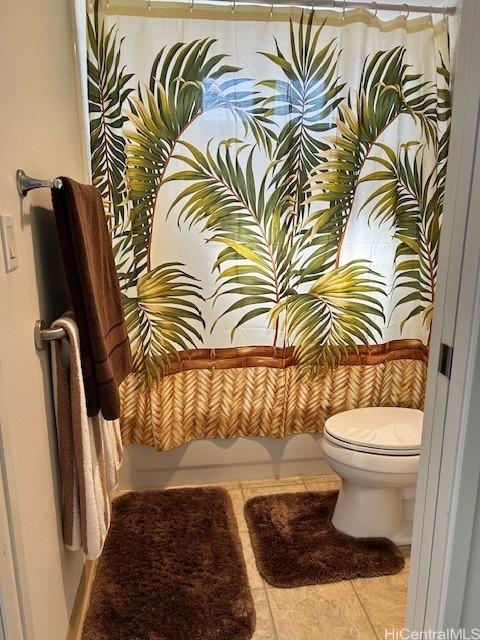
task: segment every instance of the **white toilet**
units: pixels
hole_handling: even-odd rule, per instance
[[[339,530],[355,537],[376,536],[387,537],[397,544],[404,545],[411,543],[414,501],[422,432],[423,412],[415,409],[388,407],[373,407],[346,411],[333,416],[326,421],[323,440],[323,447],[326,458],[331,467],[343,480],[331,523]]]

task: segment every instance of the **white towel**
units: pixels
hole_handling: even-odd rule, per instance
[[[52,371],[63,496],[63,526],[65,546],[71,550],[83,549],[88,559],[95,559],[100,555],[109,528],[111,511],[111,493],[117,484],[117,478],[123,452],[119,421],[106,421],[101,414],[88,418],[87,412],[80,357],[78,329],[74,320],[69,316],[64,316],[53,323],[53,327],[64,328],[67,337],[52,342]]]

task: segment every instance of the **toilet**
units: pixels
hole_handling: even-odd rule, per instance
[[[342,485],[331,522],[338,530],[356,537],[387,537],[400,546],[411,542],[415,493],[422,432],[423,412],[415,409],[391,407],[371,407],[342,412],[327,419],[324,431],[323,448],[327,462],[342,479]]]

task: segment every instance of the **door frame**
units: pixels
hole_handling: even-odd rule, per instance
[[[417,489],[406,626],[410,631],[460,629],[480,473],[480,433],[474,415],[480,415],[480,399],[474,388],[480,389],[480,206],[480,69],[478,63],[480,59],[480,3],[473,0],[464,0],[455,73],[454,105],[439,263],[438,284],[428,371],[423,438]],[[441,343],[454,347],[450,379],[438,371]]]
[[[22,603],[19,590],[18,567],[17,567],[13,524],[9,498],[12,492],[8,490],[5,460],[5,453],[6,445],[0,422],[0,609],[0,625],[4,624],[0,631],[0,638],[2,631],[5,635],[5,640],[16,639],[23,640],[25,637],[24,618],[22,614]]]

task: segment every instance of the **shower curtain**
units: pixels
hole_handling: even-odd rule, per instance
[[[88,12],[88,90],[92,181],[103,193],[135,364],[122,389],[122,429],[124,441],[151,445],[162,450],[199,438],[264,435],[282,437],[292,433],[321,431],[326,417],[341,410],[376,405],[422,407],[434,295],[447,156],[450,112],[448,30],[446,19],[433,24],[431,16],[383,21],[363,10],[338,12],[254,6],[126,2],[112,1]]]

